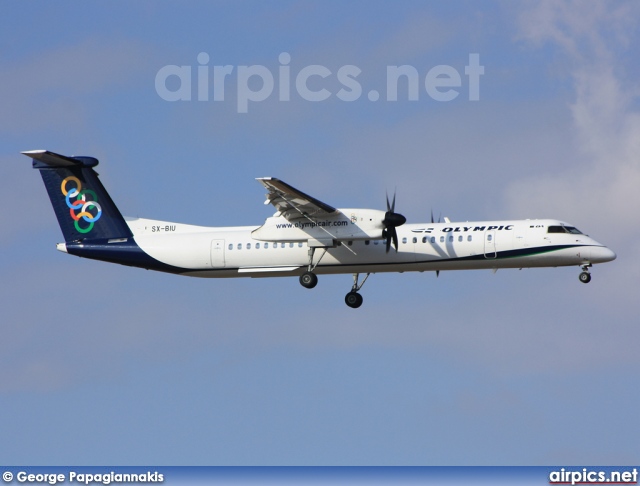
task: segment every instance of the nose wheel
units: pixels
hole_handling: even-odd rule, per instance
[[[591,265],[592,264],[586,264],[581,266],[581,267],[583,271],[579,274],[579,278],[580,282],[585,283],[585,284],[590,282],[591,280],[591,275],[589,271],[588,270]]]

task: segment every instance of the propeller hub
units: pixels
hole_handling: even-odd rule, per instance
[[[406,222],[406,218],[402,215],[394,212],[388,211],[385,215],[385,217],[382,223],[386,228],[393,227],[397,227],[401,226]]]

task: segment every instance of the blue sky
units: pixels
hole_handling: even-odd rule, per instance
[[[280,2],[276,7],[259,2],[65,2],[9,2],[0,23],[0,68],[1,274],[0,458],[13,464],[402,465],[630,464],[638,458],[638,283],[640,150],[638,5],[629,2],[495,2]],[[273,175],[334,206],[384,208],[385,191],[398,190],[397,208],[412,222],[428,221],[430,210],[454,220],[557,218],[570,222],[617,252],[617,261],[593,268],[593,281],[585,286],[578,281],[579,268],[461,272],[373,275],[363,289],[364,305],[356,312],[343,304],[351,276],[324,276],[314,291],[302,289],[296,279],[201,280],[178,277],[79,259],[54,251],[62,237],[39,176],[20,151],[36,149],[98,157],[101,178],[124,214],[212,226],[259,224],[273,212],[263,205],[264,189],[253,178]],[[332,91],[326,102],[305,101],[292,88],[291,101],[279,101],[277,92],[237,113],[238,66],[262,65],[277,76],[281,52],[290,53],[292,80],[306,65],[326,66],[333,75],[309,80],[310,88]],[[223,101],[197,101],[197,56],[207,52],[210,66],[235,66]],[[415,66],[421,81],[418,101],[409,101],[401,88],[398,101],[368,101],[371,88],[385,94],[386,66]],[[154,87],[157,73],[167,65],[193,67],[192,101],[165,102]],[[448,102],[431,100],[422,84],[429,69],[448,64],[462,75],[458,97]],[[363,96],[349,103],[338,99],[336,73],[345,64],[359,67]],[[484,67],[478,101],[470,101],[464,68],[474,52]]]

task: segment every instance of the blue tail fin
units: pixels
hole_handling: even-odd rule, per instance
[[[112,200],[93,169],[98,164],[98,160],[92,157],[69,157],[42,150],[21,152],[33,159],[33,167],[39,170],[48,193],[66,243],[87,240],[130,238],[132,234],[122,215]]]

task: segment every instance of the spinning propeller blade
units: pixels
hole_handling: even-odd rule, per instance
[[[388,193],[386,195],[386,202],[387,210],[384,218],[382,222],[384,226],[383,236],[386,240],[386,251],[388,254],[392,242],[395,249],[398,251],[398,240],[396,228],[402,225],[406,222],[406,218],[402,215],[395,212],[396,193],[394,192],[392,203],[389,202]]]

